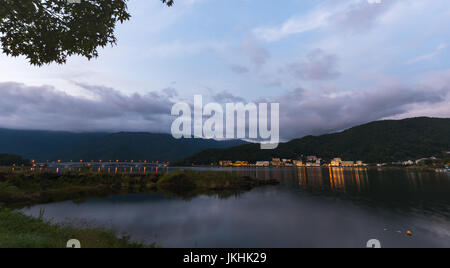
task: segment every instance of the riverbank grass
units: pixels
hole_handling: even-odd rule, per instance
[[[54,224],[44,220],[42,217],[36,218],[4,208],[0,208],[0,248],[65,248],[69,240],[76,239],[80,241],[82,248],[132,248],[155,247],[155,245],[151,245],[145,246],[139,243],[131,242],[128,236],[118,237],[114,232],[101,227],[76,227],[68,225]]]
[[[82,200],[92,197],[101,197],[117,193],[138,193],[159,192],[171,196],[192,197],[203,194],[216,194],[224,196],[235,193],[248,191],[255,187],[278,184],[280,182],[273,180],[260,180],[227,172],[202,172],[191,170],[179,170],[165,174],[128,174],[124,173],[118,174],[86,172],[75,172],[53,173],[26,172],[4,173],[0,172],[0,204],[3,203],[5,207],[22,207],[28,205],[44,203],[50,203],[67,200]]]
[[[179,170],[163,175],[157,182],[158,189],[165,188],[188,188],[203,190],[249,190],[255,187],[266,185],[271,185],[278,184],[278,181],[273,180],[267,181],[255,179],[247,176],[242,176],[228,172],[206,171],[202,172],[191,170]]]

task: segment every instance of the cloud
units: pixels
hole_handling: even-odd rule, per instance
[[[367,30],[376,20],[379,16],[385,12],[393,1],[387,1],[377,4],[372,4],[365,1],[352,0],[354,1],[341,1],[337,4],[328,1],[304,15],[292,17],[279,26],[259,27],[252,30],[253,34],[257,37],[267,42],[273,42],[278,41],[291,35],[305,33],[327,27],[337,25],[342,28],[349,30]]]
[[[234,95],[228,92],[227,92],[224,91],[214,95],[212,99],[216,102],[221,104],[230,103],[246,103],[246,101],[245,99]]]
[[[329,80],[334,79],[340,76],[340,73],[336,70],[337,60],[337,55],[326,54],[322,49],[317,49],[310,52],[307,56],[305,61],[296,62],[292,63],[287,66],[287,72],[291,74],[295,77],[304,80]]]
[[[393,3],[397,0],[389,0],[391,1],[369,3],[371,2],[360,1],[356,3],[352,3],[342,9],[337,11],[330,16],[329,20],[342,29],[352,31],[352,32],[365,31],[369,30],[376,22],[381,15],[388,10],[392,3]]]
[[[285,139],[290,139],[312,134],[322,134],[345,129],[357,125],[386,118],[404,118],[410,116],[435,116],[450,117],[450,82],[450,70],[432,75],[420,82],[412,85],[395,81],[383,81],[373,87],[364,89],[356,89],[349,91],[340,91],[332,93],[320,93],[300,88],[270,100],[269,101],[280,103],[280,135]],[[418,110],[422,111],[422,114],[414,113]]]
[[[178,58],[206,53],[222,53],[228,49],[230,45],[227,41],[193,41],[189,42],[177,40],[173,41],[160,43],[149,43],[144,47],[136,51],[135,57],[152,59],[159,58],[167,59]]]
[[[258,67],[260,67],[264,65],[270,58],[271,57],[269,51],[264,48],[258,44],[255,40],[249,39],[245,39],[242,43],[242,48],[245,53],[250,59],[251,62]]]
[[[232,71],[238,74],[244,74],[249,72],[250,71],[247,67],[240,65],[231,65],[230,67]]]
[[[446,49],[448,48],[448,44],[440,44],[439,46],[435,48],[433,52],[423,55],[419,56],[408,61],[407,64],[412,64],[420,62],[427,61],[431,60],[435,58],[439,55]]]
[[[8,82],[0,84],[0,91],[2,95],[0,102],[0,126],[6,128],[77,131],[123,131],[144,130],[156,132],[167,132],[170,110],[173,104],[171,98],[177,93],[172,89],[167,89],[160,92],[150,92],[144,95],[136,93],[129,95],[125,95],[112,88],[82,84],[76,84],[91,94],[91,98],[73,96],[49,86],[29,86],[19,83]]]
[[[73,96],[49,86],[29,86],[18,83],[9,82],[0,84],[2,95],[0,102],[0,126],[5,128],[80,131],[144,131],[168,133],[173,119],[170,115],[171,106],[175,103],[172,99],[178,95],[176,89],[168,88],[158,92],[126,95],[112,88],[78,83],[77,86],[88,92],[91,97],[81,97]],[[394,79],[384,79],[374,86],[343,91],[335,90],[324,92],[303,88],[299,88],[278,96],[253,100],[255,102],[273,102],[280,103],[280,135],[285,140],[296,138],[312,134],[317,135],[341,130],[364,123],[385,118],[403,118],[411,116],[433,116],[450,117],[450,69],[424,75],[418,83],[410,84]],[[239,102],[248,103],[245,99],[224,91],[209,96],[212,100],[219,103]]]
[[[253,30],[253,34],[259,38],[267,42],[271,42],[278,41],[290,35],[303,33],[314,30],[326,25],[328,19],[331,13],[324,11],[315,11],[303,17],[299,18],[292,18],[283,23],[281,26],[267,27],[260,27]]]

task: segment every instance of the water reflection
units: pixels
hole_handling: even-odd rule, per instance
[[[112,173],[119,174],[117,173],[136,174],[155,174],[166,173],[175,169],[172,168],[161,166],[145,165],[147,166],[141,165],[92,165],[82,167],[74,167],[61,164],[61,165],[45,168],[41,168],[37,170],[33,168],[30,169],[31,172],[54,172],[58,173],[78,171],[79,172],[83,171],[83,170],[96,173]]]
[[[440,193],[444,193],[450,190],[450,173],[438,173],[429,171],[425,171],[401,169],[390,169],[382,170],[366,168],[331,168],[269,168],[247,169],[243,168],[215,169],[228,171],[245,176],[249,176],[264,180],[273,179],[279,180],[285,185],[296,186],[307,189],[327,190],[325,191],[359,194],[369,193],[374,191],[391,189],[400,193],[412,192],[417,193],[429,192]]]
[[[64,202],[35,206],[23,211],[37,217],[41,208],[46,208],[46,217],[58,221],[65,221],[69,219],[81,219],[107,225],[130,234],[138,241],[156,242],[166,247],[363,247],[368,240],[375,238],[379,239],[384,247],[450,247],[450,174],[401,169],[389,169],[383,170],[360,168],[229,168],[213,170],[224,170],[264,180],[275,179],[280,181],[281,185],[257,188],[249,192],[223,199],[216,196],[198,196],[187,201],[179,198],[165,196],[161,194],[118,195],[103,199],[89,200],[83,203]],[[407,230],[413,231],[413,238],[405,235]],[[200,170],[212,170],[204,168],[196,168]]]

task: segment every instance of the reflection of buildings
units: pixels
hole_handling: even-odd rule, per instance
[[[367,190],[368,184],[368,178],[367,169],[362,168],[348,169],[338,168],[334,167],[330,167],[329,170],[330,187],[332,191],[357,192],[363,192]]]
[[[339,167],[330,167],[326,169],[320,168],[315,168],[299,167],[297,168],[251,168],[233,169],[232,172],[243,176],[248,176],[263,180],[274,179],[280,181],[282,185],[290,185],[299,187],[306,190],[317,191],[333,192],[360,193],[367,192],[369,185],[367,170],[366,168],[353,168],[351,169]]]
[[[345,184],[343,171],[345,170],[338,168],[331,168],[329,169],[330,183],[330,187],[332,191],[337,191],[344,190],[345,192]]]

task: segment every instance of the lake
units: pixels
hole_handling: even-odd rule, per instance
[[[450,247],[450,173],[440,173],[401,169],[331,168],[230,168],[225,170],[262,179],[278,179],[281,185],[257,188],[245,193],[222,199],[216,196],[200,196],[187,200],[156,194],[140,194],[114,195],[107,198],[87,200],[81,203],[71,201],[33,206],[22,210],[25,214],[38,216],[40,209],[45,208],[45,218],[57,222],[76,222],[85,221],[128,233],[134,240],[144,242],[156,242],[163,247],[225,247],[230,248],[263,247],[365,247],[368,240],[377,238],[384,247]],[[413,235],[408,237],[406,231],[411,231]]]

